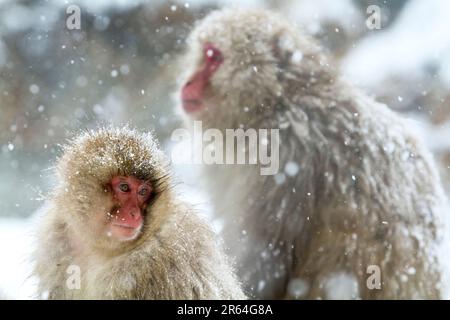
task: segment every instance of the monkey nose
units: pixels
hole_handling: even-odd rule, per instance
[[[136,220],[138,220],[140,217],[141,213],[142,212],[138,209],[135,210],[131,210],[130,213],[131,217],[135,219]]]

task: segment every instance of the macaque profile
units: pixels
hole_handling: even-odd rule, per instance
[[[114,129],[105,128],[82,134],[68,144],[56,166],[58,183],[49,200],[49,208],[42,219],[42,224],[38,237],[38,247],[35,254],[36,263],[34,274],[39,280],[39,295],[53,299],[241,299],[245,297],[226,258],[207,224],[200,219],[192,208],[178,200],[170,181],[164,158],[150,134],[141,134],[128,128]]]
[[[180,88],[181,105],[188,116],[188,124],[201,120],[204,129],[280,129],[280,171],[275,175],[260,175],[259,165],[205,165],[203,173],[206,187],[211,196],[217,218],[223,220],[223,235],[230,254],[237,259],[238,276],[255,298],[274,298],[335,299],[340,298],[382,299],[441,298],[446,296],[446,265],[450,217],[435,165],[429,153],[408,128],[406,121],[353,87],[340,77],[316,44],[283,18],[264,11],[223,10],[212,13],[197,25],[188,39],[189,49],[184,58],[184,66],[190,66]]]

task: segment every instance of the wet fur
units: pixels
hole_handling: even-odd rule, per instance
[[[39,280],[39,297],[47,296],[51,299],[241,299],[245,298],[229,264],[210,228],[191,207],[179,201],[172,188],[165,159],[150,134],[141,134],[127,128],[116,129],[106,128],[81,134],[67,145],[57,165],[58,183],[49,200],[49,210],[43,218],[38,237],[38,248],[35,254],[36,263],[34,274]],[[104,187],[116,174],[132,175],[144,180],[150,180],[155,188],[156,195],[148,207],[144,227],[139,239],[125,244],[116,242],[91,232],[89,227],[90,211],[103,205]],[[70,275],[66,271],[70,265],[78,265],[81,270],[81,289],[70,290],[65,283]]]
[[[444,298],[447,293],[449,215],[447,203],[433,159],[406,122],[384,105],[376,102],[339,77],[332,64],[317,45],[297,28],[276,15],[265,11],[221,10],[209,15],[196,26],[188,41],[189,49],[184,57],[184,65],[193,66],[180,81],[182,85],[201,61],[202,43],[212,43],[222,51],[225,61],[212,78],[205,94],[206,109],[187,118],[188,126],[195,120],[203,120],[203,128],[280,128],[280,172],[285,178],[284,183],[276,183],[276,176],[261,176],[258,166],[222,165],[204,166],[203,179],[205,189],[210,193],[217,218],[224,221],[223,233],[230,255],[238,259],[238,275],[254,298],[291,298],[324,299],[334,297],[327,289],[328,282],[339,274],[345,274],[354,279],[357,288],[356,294],[347,298],[377,299]],[[382,286],[380,290],[367,288],[366,281],[370,275],[366,271],[371,264],[381,268]],[[302,279],[307,289],[298,297],[287,289],[292,279]],[[299,172],[293,177],[282,172],[290,160],[299,165]]]

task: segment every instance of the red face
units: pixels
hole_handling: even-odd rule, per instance
[[[223,57],[220,51],[211,44],[207,43],[204,47],[204,56],[203,63],[197,71],[192,76],[182,89],[182,101],[184,110],[189,113],[201,110],[204,106],[203,101],[205,88],[209,85],[210,80],[212,76],[223,62]]]
[[[126,241],[135,239],[138,235],[143,225],[145,212],[147,206],[151,198],[152,192],[152,187],[149,182],[143,181],[131,176],[116,176],[111,181],[111,186],[113,195],[114,207],[109,217],[108,234],[121,241]]]

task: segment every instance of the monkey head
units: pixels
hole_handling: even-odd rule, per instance
[[[64,152],[57,165],[57,172],[60,183],[55,192],[55,199],[59,204],[59,208],[65,208],[65,212],[61,212],[70,230],[75,233],[75,239],[85,239],[90,246],[99,248],[103,251],[110,249],[116,253],[120,247],[125,247],[137,243],[143,232],[149,223],[158,194],[163,190],[166,180],[165,161],[162,155],[150,134],[140,134],[127,128],[117,129],[104,129],[87,132],[72,141],[65,147]]]
[[[189,66],[182,83],[180,98],[184,110],[193,120],[205,120],[205,127],[222,128],[233,128],[251,125],[252,121],[268,114],[273,115],[273,112],[265,112],[269,109],[281,108],[285,98],[293,91],[297,92],[310,79],[315,77],[314,71],[320,72],[323,66],[327,64],[317,46],[292,25],[285,22],[275,14],[260,10],[233,10],[228,9],[211,13],[197,25],[188,39],[189,49],[184,58],[183,66]],[[295,80],[288,84],[290,78]]]

